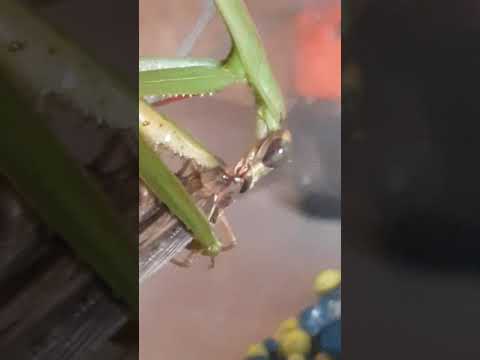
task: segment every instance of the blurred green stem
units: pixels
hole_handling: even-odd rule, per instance
[[[20,101],[16,93],[4,76],[1,76],[0,96],[2,100],[0,111],[0,132],[2,137],[0,143],[0,171],[6,175],[43,220],[64,238],[82,259],[90,265],[112,288],[116,296],[127,302],[135,315],[138,311],[138,276],[136,234],[130,234],[110,205],[107,199],[96,183],[84,173],[83,169],[74,161],[68,157],[66,149],[52,134],[41,117],[27,110],[28,106],[24,101]]]
[[[105,122],[113,128],[129,128],[136,131],[136,102],[138,98],[135,88],[130,88],[126,86],[119,76],[109,69],[100,66],[84,51],[64,37],[40,17],[35,15],[32,11],[15,0],[0,0],[0,68],[5,69],[4,74],[19,94],[28,99],[32,107],[40,104],[43,96],[50,94],[55,94],[63,96],[77,109],[86,114],[95,115],[93,118],[99,123]]]

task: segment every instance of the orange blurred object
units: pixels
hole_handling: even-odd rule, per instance
[[[295,17],[296,43],[295,86],[298,95],[311,98],[316,98],[328,100],[337,100],[341,95],[341,9],[340,0],[325,6],[307,7]]]

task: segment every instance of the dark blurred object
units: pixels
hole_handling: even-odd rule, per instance
[[[342,265],[344,300],[343,307],[348,314],[342,318],[343,358],[396,359],[416,358],[425,359],[479,358],[478,333],[480,289],[478,285],[480,250],[480,200],[477,188],[480,178],[476,158],[480,150],[480,144],[475,138],[480,131],[478,96],[480,49],[479,5],[474,1],[444,2],[423,1],[398,2],[393,5],[378,1],[365,1],[360,13],[353,14],[342,44],[344,70],[353,64],[358,70],[358,94],[353,100],[346,97],[355,93],[343,87],[342,123]]]
[[[49,244],[41,241],[41,234],[46,231],[44,227],[32,220],[33,216],[19,200],[18,196],[11,188],[5,179],[0,177],[0,283],[17,272],[22,270],[24,260],[31,258],[32,261],[41,256],[48,250]]]
[[[340,24],[341,19],[340,0],[329,0],[305,5],[295,18],[295,77],[294,86],[297,97],[294,106],[288,113],[289,125],[293,133],[292,162],[291,170],[298,193],[297,207],[308,216],[319,218],[340,218],[340,207],[341,117],[340,100],[340,81],[341,77],[340,62],[341,51]]]
[[[10,359],[27,360],[33,359],[58,360],[89,359],[95,356],[105,359],[115,359],[134,358],[138,356],[138,345],[130,343],[137,341],[137,336],[131,338],[129,344],[122,339],[120,343],[112,340],[112,336],[122,328],[129,318],[128,310],[116,301],[109,290],[65,245],[62,240],[42,223],[7,179],[0,177],[0,352],[8,355]],[[72,157],[79,161],[99,182],[123,216],[124,222],[137,223],[137,199],[136,188],[138,183],[137,162],[129,150],[127,136],[123,132],[89,126],[75,122],[75,114],[62,112],[52,101],[49,107],[52,120],[50,124],[54,131],[69,147]],[[70,142],[74,137],[76,141],[87,138],[91,141],[88,151]],[[67,119],[62,128],[55,123],[55,118]]]
[[[56,360],[65,359],[83,359],[98,351],[102,352],[109,339],[127,320],[127,312],[111,298],[109,293],[90,271],[74,259],[69,250],[39,223],[9,185],[2,179],[0,186],[0,231],[1,235],[0,242],[0,351],[11,359],[25,360],[34,359]],[[110,359],[119,358],[127,353],[126,349],[119,348],[116,356]]]
[[[480,175],[475,164],[480,148],[475,138],[479,130],[480,107],[477,100],[478,66],[480,59],[480,45],[477,41],[480,31],[477,19],[480,9],[464,1],[446,6],[427,2],[404,2],[391,9],[377,2],[371,1],[361,17],[356,18],[344,50],[346,57],[360,68],[362,83],[362,100],[344,121],[344,183],[348,193],[370,203],[384,232],[380,246],[398,250],[403,246],[406,253],[425,262],[464,265],[476,266],[480,257],[480,242],[471,241],[473,234],[480,235],[476,227],[479,223],[480,203],[477,198]],[[446,260],[444,254],[449,253],[458,255],[460,261]],[[366,214],[356,213],[358,222]]]
[[[335,102],[323,101],[317,101],[310,103],[303,99],[299,99],[288,115],[289,123],[293,136],[291,156],[292,160],[291,169],[299,195],[298,208],[309,216],[321,218],[339,218],[341,210],[340,198],[341,184],[341,118],[339,104]]]

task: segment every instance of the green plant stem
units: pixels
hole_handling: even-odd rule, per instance
[[[51,93],[64,96],[72,105],[76,109],[90,115],[99,123],[105,123],[114,128],[130,128],[136,130],[136,102],[138,98],[135,88],[130,89],[111,71],[100,66],[82,50],[62,36],[46,22],[15,0],[1,0],[0,5],[0,68],[5,69],[5,74],[16,89],[34,106],[41,103],[42,97]]]
[[[27,110],[29,106],[20,100],[2,75],[1,80],[0,95],[2,102],[0,109],[0,130],[2,137],[0,144],[0,171],[8,177],[12,183],[47,224],[64,238],[82,259],[94,269],[112,289],[115,295],[127,302],[135,315],[138,311],[138,250],[134,237],[122,223],[110,205],[108,200],[98,186],[86,175],[81,167],[66,155],[66,149],[51,133],[42,118]]]

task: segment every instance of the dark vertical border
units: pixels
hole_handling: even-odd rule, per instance
[[[63,239],[39,219],[43,218],[30,209],[22,195],[15,192],[15,180],[3,177],[3,167],[0,173],[0,306],[0,352],[4,358],[19,359],[81,359],[138,358],[138,320],[127,304],[100,279],[85,262],[78,258]],[[138,102],[138,41],[139,1],[91,0],[80,1],[58,0],[26,0],[17,2],[29,7],[33,13],[45,19],[59,32],[89,54],[94,61],[115,75],[117,80],[128,88],[133,100],[130,105],[124,104],[123,123],[131,122],[137,130]],[[30,131],[28,121],[38,121],[43,130],[41,119],[52,128],[51,132],[70,150],[69,159],[84,166],[85,173],[93,174],[98,169],[84,161],[103,137],[108,138],[107,130],[102,126],[103,135],[97,135],[91,117],[95,117],[96,109],[91,107],[86,114],[73,108],[69,98],[50,93],[49,89],[58,89],[59,83],[46,84],[40,101],[34,101],[16,88],[10,91],[16,84],[4,63],[0,63],[0,70],[4,83],[4,92],[8,90],[0,111],[5,119],[24,121],[26,132]],[[116,152],[117,158],[128,159],[125,171],[134,175],[126,180],[110,175],[103,177],[101,170],[90,178],[105,190],[123,225],[131,222],[133,263],[138,263],[137,227],[138,183],[138,154],[125,155],[126,145]],[[34,45],[17,38],[6,47],[3,41],[9,36],[0,37],[1,52],[20,52]],[[133,130],[129,135],[121,134],[123,141],[136,143],[139,135]],[[68,78],[68,65],[58,70],[65,71],[64,85],[68,87],[75,79]],[[60,49],[51,46],[47,48],[52,60]],[[138,266],[124,266],[135,271],[129,279],[138,279]],[[106,167],[114,170],[119,162],[114,161]],[[21,114],[8,113],[9,105]],[[33,58],[31,66],[42,68]],[[3,24],[2,30],[8,33],[10,29]],[[25,139],[40,134],[28,133]],[[40,164],[45,161],[36,153]],[[15,163],[15,155],[7,157]],[[119,90],[112,87],[112,94]],[[14,99],[7,104],[9,96]],[[135,304],[135,295],[130,301]]]
[[[480,204],[478,156],[480,144],[477,138],[480,128],[480,105],[478,98],[480,51],[479,5],[469,1],[442,3],[431,1],[386,3],[382,1],[367,0],[362,2],[346,1],[342,10],[347,29],[342,38],[343,65],[342,144],[342,221],[343,359],[425,359],[478,358],[480,353],[476,328],[480,317],[479,303],[480,295]]]

